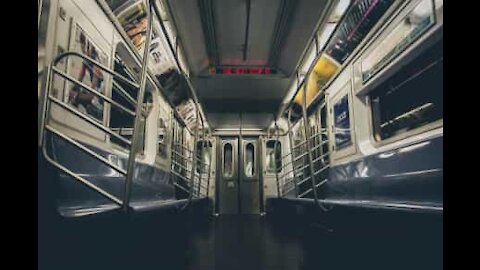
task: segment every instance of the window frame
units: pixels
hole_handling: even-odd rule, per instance
[[[424,37],[430,32],[430,30],[436,26],[438,22],[434,0],[416,0],[418,1],[413,1],[407,6],[402,8],[402,10],[391,20],[386,24],[378,34],[374,36],[362,52],[359,57],[356,58],[354,62],[354,68],[356,75],[357,84],[363,86],[368,84],[373,81],[397,59],[406,51],[413,47]],[[430,1],[432,6],[432,23],[422,30],[422,32],[412,40],[404,47],[394,53],[382,64],[365,80],[363,78],[363,65],[364,59],[369,57],[372,53],[376,51],[377,46],[386,40],[397,28],[423,1]]]
[[[374,48],[388,36],[390,31],[396,27],[399,22],[403,21],[422,0],[416,0],[412,1],[407,1],[398,5],[398,10],[392,14],[391,18],[386,20],[384,24],[372,35],[361,49],[352,60],[353,78],[353,95],[360,98],[365,105],[365,111],[367,115],[366,123],[368,126],[368,140],[373,147],[378,150],[387,149],[391,146],[404,143],[401,141],[411,141],[415,135],[422,138],[427,137],[434,137],[443,132],[443,118],[412,130],[396,135],[384,140],[378,141],[374,138],[374,129],[370,93],[394,74],[398,72],[404,64],[407,64],[413,61],[421,54],[437,42],[442,42],[443,36],[443,14],[438,10],[443,8],[443,2],[439,8],[437,0],[432,0],[434,11],[434,23],[427,28],[423,33],[407,46],[390,58],[389,62],[378,70],[373,76],[365,82],[362,82],[360,64],[364,55]]]
[[[371,97],[369,92],[366,96],[366,102],[368,114],[369,138],[373,146],[377,148],[387,145],[392,144],[399,141],[434,130],[441,128],[443,128],[443,116],[442,118],[427,124],[421,126],[411,130],[395,135],[383,140],[377,141],[375,138],[375,130],[373,118],[373,108],[371,102]]]
[[[275,145],[276,140],[279,144],[280,146],[280,157],[284,156],[283,155],[282,142],[280,139],[280,137],[278,140],[273,138],[269,138],[265,139],[265,152],[264,157],[265,171],[265,175],[270,176],[274,176],[277,174],[281,174],[283,171],[283,166],[282,168],[283,162],[282,158],[281,160],[280,158],[280,171],[276,171],[274,168],[273,171],[269,171],[268,167],[267,158],[268,155],[267,150],[268,148],[268,144],[271,140]],[[274,158],[275,156],[275,150],[273,150],[274,152]],[[276,147],[272,148],[275,149],[275,148]]]
[[[197,141],[197,154],[200,148],[203,151],[200,151],[200,157],[204,158],[203,157],[202,155],[206,148],[207,150],[208,148],[209,156],[209,163],[205,163],[209,165],[207,166],[212,166],[213,152],[213,144],[211,140],[207,139],[202,139]],[[206,171],[203,171],[199,169],[198,162],[196,168],[196,173],[203,174],[207,174],[208,176],[209,172],[207,168]],[[204,147],[205,142],[207,143],[206,147]],[[204,162],[204,160],[200,160],[200,162]]]

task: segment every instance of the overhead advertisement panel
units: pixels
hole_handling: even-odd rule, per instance
[[[319,91],[333,76],[340,67],[341,66],[325,54],[323,54],[318,60],[315,65],[308,79],[307,78],[306,100],[308,106]],[[299,91],[295,97],[294,102],[300,105],[303,104],[303,91]]]
[[[369,32],[393,3],[393,0],[359,0],[354,2],[342,21],[337,27],[332,37],[329,41],[324,52],[318,59],[307,81],[307,106],[310,104],[316,95],[340,69],[340,68],[352,53],[363,40]],[[299,91],[293,100],[296,104],[301,106],[303,103],[303,91]]]

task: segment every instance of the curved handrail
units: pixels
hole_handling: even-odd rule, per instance
[[[93,64],[98,67],[104,71],[126,83],[135,88],[139,88],[141,86],[140,85],[132,81],[113,71],[108,67],[97,61],[81,53],[72,51],[68,51],[70,52],[65,52],[57,55],[52,61],[52,65],[55,66],[59,63],[58,62],[69,56],[76,56],[81,58]]]

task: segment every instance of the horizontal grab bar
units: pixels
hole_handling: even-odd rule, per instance
[[[127,108],[110,98],[101,93],[85,84],[76,80],[76,79],[69,75],[65,73],[64,73],[55,67],[51,69],[58,75],[75,84],[80,86],[89,92],[100,97],[105,101],[118,108],[126,112],[132,116],[135,116],[135,112]]]
[[[131,147],[131,142],[128,140],[117,134],[108,128],[99,123],[87,116],[81,113],[67,105],[63,102],[58,99],[51,96],[49,96],[48,99],[65,109],[71,112],[77,116],[85,120],[96,127],[109,134],[113,136],[127,144]]]

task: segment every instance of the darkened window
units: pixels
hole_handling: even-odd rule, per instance
[[[281,155],[282,151],[281,148],[282,146],[280,141],[274,140],[270,140],[266,142],[266,162],[267,166],[266,167],[267,173],[276,173],[274,172],[280,173],[281,171],[282,164]]]
[[[345,94],[340,100],[335,103],[333,108],[334,116],[334,133],[336,150],[339,150],[349,146],[352,144],[351,131],[350,122],[349,105],[348,94]]]
[[[167,148],[168,138],[168,130],[167,121],[161,116],[159,116],[158,120],[158,124],[157,129],[158,127],[158,155],[163,158],[167,158],[167,152],[168,146]]]
[[[374,134],[376,141],[380,141],[418,128],[443,118],[443,40],[442,40],[422,54],[374,90],[370,96],[373,122]]]
[[[138,89],[133,87],[119,79],[114,78],[112,88],[112,100],[119,104],[131,112],[135,112],[136,108]],[[139,73],[135,71],[138,67],[134,62],[133,58],[122,43],[119,43],[116,48],[114,68],[115,72],[128,79],[134,82],[138,82]],[[111,106],[110,115],[110,121],[109,125],[112,129],[112,130],[128,140],[132,139],[135,116],[115,106]],[[141,130],[143,139],[141,143],[140,149],[144,150],[144,136],[146,133],[146,127],[145,123],[146,119],[150,113],[153,106],[153,94],[155,91],[155,87],[151,80],[147,80],[143,101],[145,110],[142,119],[142,126]],[[127,144],[120,140],[112,136],[111,137],[111,142],[125,148],[130,148]]]
[[[210,168],[211,159],[212,147],[212,143],[209,141],[198,141],[197,144],[197,164],[196,171],[199,173],[208,173]]]
[[[233,148],[231,144],[230,143],[226,143],[224,146],[223,153],[223,175],[226,177],[232,177],[233,175]]]
[[[245,149],[245,174],[247,177],[251,177],[255,175],[256,171],[255,164],[256,160],[255,159],[255,146],[252,144],[254,143],[247,143]]]

